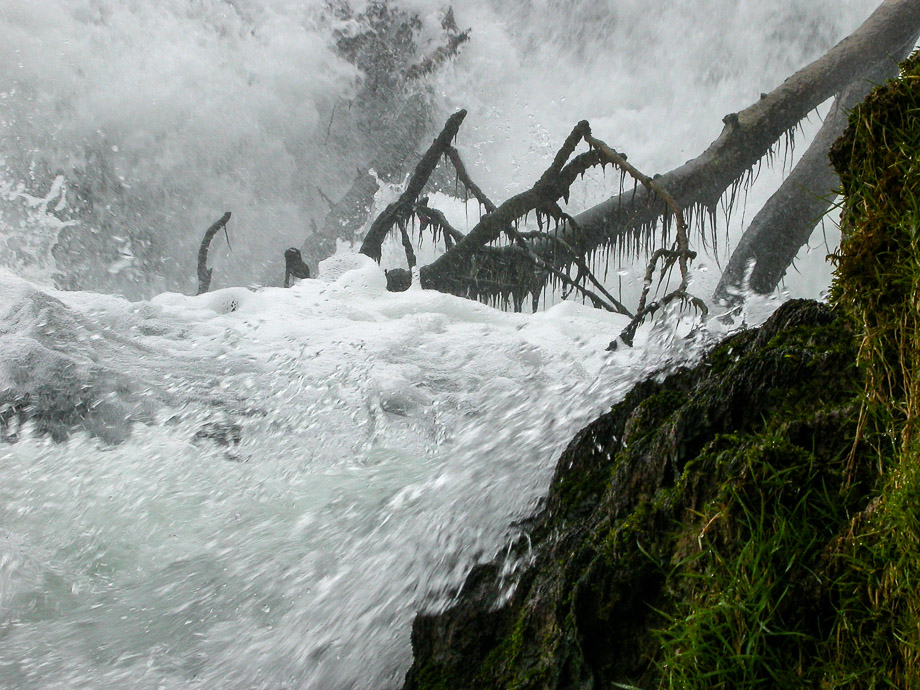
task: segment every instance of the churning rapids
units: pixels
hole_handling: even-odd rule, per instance
[[[345,250],[323,264],[320,277],[281,289],[280,253],[323,219],[322,189],[339,194],[363,152],[341,148],[362,133],[337,124],[363,76],[331,48],[330,3],[286,0],[0,0],[0,367],[4,425],[0,456],[0,688],[384,689],[398,687],[410,660],[409,631],[416,610],[442,605],[475,561],[500,553],[544,494],[556,457],[575,432],[654,368],[690,358],[711,333],[686,341],[687,325],[644,329],[634,350],[604,351],[625,320],[566,300],[535,314],[514,314],[426,290],[387,294],[381,268]],[[722,115],[743,107],[856,27],[875,8],[875,0],[456,0],[456,24],[473,32],[455,61],[429,78],[434,121],[461,106],[470,111],[458,144],[482,186],[503,198],[532,184],[572,125],[583,118],[645,171],[666,170],[697,153],[720,131]],[[192,255],[204,227],[226,209],[234,210],[233,247],[214,248],[215,291],[193,298]],[[826,283],[823,241],[801,259],[807,278],[790,287],[815,295]],[[439,0],[402,0],[399,4],[420,17],[420,41],[444,13]],[[615,190],[601,176],[589,177],[572,202],[585,207]],[[765,172],[749,193],[752,205],[763,200],[782,171]],[[698,262],[697,286],[711,284],[721,254]],[[20,423],[10,402],[27,399],[38,418]],[[455,200],[449,210],[462,229],[473,212]],[[71,234],[65,262],[55,248],[65,231]],[[632,278],[630,266],[611,266],[611,277]],[[116,244],[116,261],[98,250]],[[747,321],[766,315],[769,299]]]

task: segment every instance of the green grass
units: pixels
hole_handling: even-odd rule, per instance
[[[762,435],[740,455],[736,450],[720,461],[733,463],[737,479],[725,484],[699,517],[698,548],[673,568],[670,579],[675,606],[659,633],[663,654],[658,661],[663,687],[678,689],[818,688],[823,689],[920,688],[920,388],[920,53],[903,63],[900,78],[876,90],[851,116],[849,128],[831,153],[844,193],[841,249],[834,258],[836,266],[831,302],[850,318],[860,336],[859,365],[866,379],[859,436],[851,453],[822,463],[808,450],[791,445],[782,433]],[[877,489],[868,505],[859,501],[866,474],[875,474]],[[810,600],[814,610],[800,610]]]
[[[778,434],[760,436],[739,455],[736,451],[721,460],[730,463],[737,478],[726,483],[702,513],[696,538],[698,550],[676,566],[670,582],[679,606],[669,617],[669,625],[660,631],[663,655],[658,665],[666,688],[799,688],[811,684],[814,674],[813,663],[828,621],[815,620],[813,626],[803,626],[801,604],[806,590],[815,587],[814,578],[825,546],[846,518],[845,511],[850,501],[840,493],[844,458],[828,464]]]

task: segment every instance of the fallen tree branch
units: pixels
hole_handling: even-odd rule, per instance
[[[360,252],[379,262],[381,257],[381,248],[383,241],[394,225],[405,220],[410,216],[416,201],[446,148],[450,146],[466,114],[466,110],[460,110],[449,117],[443,129],[423,156],[410,179],[405,190],[396,202],[391,203],[373,222],[363,241]]]
[[[744,110],[725,116],[723,132],[701,155],[670,172],[656,178],[657,184],[671,195],[682,208],[715,208],[723,192],[756,164],[783,134],[792,129],[820,104],[844,90],[852,83],[882,62],[890,63],[902,46],[914,38],[920,25],[920,4],[914,0],[885,0],[859,28],[824,55],[791,76],[775,89]],[[591,248],[609,246],[621,240],[630,232],[652,225],[667,210],[663,203],[656,204],[647,190],[634,194],[618,195],[576,216],[585,238]]]
[[[661,192],[665,192],[679,209],[715,209],[725,190],[740,181],[772,148],[777,140],[792,129],[821,103],[843,91],[883,62],[887,63],[916,36],[920,23],[920,3],[915,0],[887,0],[854,32],[820,58],[806,66],[745,110],[725,116],[723,132],[701,155],[670,172],[654,178],[658,191],[643,186],[617,195],[575,216],[576,224],[563,224],[557,235],[580,250],[583,256],[600,249],[611,248],[654,228],[672,209]],[[511,198],[494,212],[486,214],[465,239],[430,265],[420,268],[423,286],[458,294],[463,291],[463,276],[469,273],[472,258],[483,247],[495,241],[509,218],[523,217],[521,210],[535,210],[533,189]],[[565,168],[559,166],[575,148],[562,147],[547,173],[559,186],[564,186],[563,174],[579,173],[600,161],[596,150],[577,157]],[[552,254],[554,239],[549,236],[534,240],[533,250],[540,256],[553,257],[554,268],[564,269],[572,260],[564,254]],[[568,141],[577,143],[579,132],[573,132]],[[544,184],[543,195],[550,189]],[[498,251],[512,251],[507,246]]]
[[[648,265],[636,314],[620,335],[625,344],[632,346],[637,328],[649,316],[662,307],[677,299],[685,300],[699,309],[704,317],[708,314],[708,309],[703,301],[687,292],[689,280],[688,262],[696,257],[696,253],[690,250],[687,226],[682,209],[668,192],[662,188],[652,179],[634,167],[620,154],[614,151],[603,142],[595,138],[589,133],[585,138],[589,145],[600,150],[613,163],[643,185],[649,193],[660,197],[668,207],[675,220],[676,230],[675,249],[669,250],[660,249],[653,253]],[[681,281],[679,287],[659,300],[647,306],[647,301],[653,279],[655,267],[659,259],[664,259],[664,265],[661,270],[663,282],[668,271],[677,262],[680,271]]]
[[[465,188],[487,209],[473,229],[419,273],[422,286],[476,298],[511,295],[517,309],[524,294],[538,289],[536,277],[550,275],[570,286],[590,274],[584,261],[587,254],[638,238],[662,224],[666,239],[672,216],[677,236],[672,248],[652,253],[636,314],[621,336],[630,343],[640,322],[659,309],[679,299],[706,314],[706,304],[688,293],[688,262],[696,256],[689,248],[689,233],[684,211],[713,211],[727,188],[740,186],[756,165],[818,105],[871,73],[917,35],[920,25],[920,3],[915,0],[886,0],[858,30],[747,109],[725,116],[723,132],[700,156],[662,176],[647,177],[592,134],[587,121],[580,122],[572,130],[537,183],[496,207],[471,179],[450,141],[457,132],[434,141],[413,175],[406,192],[375,221],[360,251],[380,261],[380,243],[393,226],[410,219],[414,203],[441,155],[450,160]],[[561,200],[568,201],[570,187],[587,169],[611,163],[636,181],[635,186],[574,217],[564,215],[558,205]],[[652,282],[660,264],[662,285],[676,266],[682,277],[678,288],[649,303]],[[555,230],[525,237],[516,226],[533,211],[542,232],[544,218],[556,219]],[[579,267],[579,280],[572,281],[567,272],[573,264]],[[590,145],[587,152],[575,154],[581,141]],[[494,246],[503,236],[510,239],[510,245]],[[586,294],[583,285],[577,289],[594,302],[600,298]],[[574,251],[555,251],[560,247],[571,247]]]
[[[682,211],[666,191],[658,189],[656,183],[627,162],[626,158],[592,135],[588,121],[580,121],[568,135],[547,169],[531,189],[517,195],[497,207],[470,177],[457,150],[443,143],[456,134],[457,124],[449,120],[438,139],[431,146],[414,172],[406,191],[372,224],[373,238],[366,239],[361,251],[379,261],[381,241],[395,224],[401,230],[411,271],[415,261],[404,225],[413,213],[426,222],[432,214],[426,200],[415,202],[433,169],[432,158],[441,154],[452,163],[464,187],[487,210],[469,235],[461,236],[452,248],[448,242],[447,256],[455,254],[456,248],[468,242],[471,235],[481,234],[480,244],[468,258],[465,286],[460,280],[451,292],[461,294],[480,285],[476,263],[488,244],[504,235],[511,239],[512,246],[531,261],[533,277],[510,291],[516,309],[520,308],[523,290],[532,294],[535,303],[545,286],[545,280],[535,282],[536,277],[548,274],[588,298],[597,307],[632,316],[628,309],[612,296],[595,277],[577,251],[566,242],[555,237],[555,241],[567,249],[567,263],[575,263],[579,269],[578,279],[573,281],[566,272],[535,252],[530,241],[517,230],[516,223],[533,211],[542,230],[543,217],[554,218],[558,228],[560,221],[577,228],[577,222],[558,206],[559,199],[568,199],[571,186],[579,176],[594,166],[611,164],[663,198],[671,209],[678,227],[678,259],[683,279],[678,293],[687,291],[687,261],[696,255],[689,251],[687,230]],[[484,258],[492,273],[499,273],[499,279],[488,281],[495,286],[501,286],[499,294],[506,295],[509,282],[500,278],[502,262]],[[387,272],[388,283],[395,291],[408,285],[407,277],[399,269]],[[588,278],[605,296],[606,300],[580,283]],[[589,143],[590,151],[572,156],[581,142]],[[505,264],[509,275],[518,270],[518,262],[510,260]],[[648,292],[647,285],[640,306],[641,313]],[[479,287],[472,291],[481,296]],[[435,267],[440,259],[426,268]]]
[[[917,38],[916,34],[889,60],[884,60],[850,85],[834,102],[815,138],[792,171],[753,219],[732,254],[714,293],[716,300],[738,301],[750,263],[755,262],[749,277],[749,288],[761,294],[770,293],[775,289],[800,249],[808,240],[817,224],[832,205],[840,181],[827,158],[830,146],[844,132],[850,110],[863,100],[872,88],[897,74],[897,63],[909,54]]]
[[[596,278],[578,253],[561,239],[557,240],[560,245],[569,252],[573,261],[578,267],[580,275],[590,280],[608,301],[606,302],[595,294],[582,286],[577,279],[573,281],[562,271],[556,268],[535,253],[521,233],[511,226],[507,226],[506,230],[530,256],[534,258],[536,265],[554,275],[564,283],[588,297],[595,306],[626,315],[632,316],[631,312],[621,303],[612,296]],[[497,207],[472,179],[467,170],[457,149],[451,146],[446,150],[446,155],[452,164],[460,181],[488,213],[496,211]],[[555,206],[559,216],[572,223],[576,221]]]
[[[541,226],[543,215],[560,220],[577,230],[577,221],[562,211],[558,204],[559,199],[568,199],[570,188],[579,175],[597,165],[612,164],[664,200],[674,216],[678,231],[677,255],[682,277],[681,287],[675,292],[679,295],[687,291],[687,261],[696,255],[689,250],[686,225],[682,210],[668,193],[629,163],[626,158],[592,135],[589,123],[581,120],[572,130],[554,157],[552,163],[532,188],[513,197],[497,208],[469,176],[457,151],[451,147],[445,151],[464,186],[486,209],[477,226],[455,247],[422,271],[436,272],[438,263],[449,256],[455,263],[457,248],[470,242],[471,236],[479,235],[477,245],[484,247],[504,234],[511,238],[515,246],[531,259],[536,267],[586,296],[597,306],[632,316],[628,309],[610,295],[589,269],[578,251],[556,233],[545,233],[543,237],[568,249],[562,265],[573,263],[578,266],[580,275],[588,278],[606,296],[606,300],[572,279],[560,268],[543,257],[515,227],[519,219],[534,211]],[[584,140],[592,149],[572,158],[577,147]],[[647,285],[639,308],[644,317],[644,305],[648,290]],[[465,258],[470,269],[475,258],[475,251]],[[422,275],[423,286],[429,287],[425,282],[429,275]],[[449,291],[460,293],[459,284]],[[471,280],[475,273],[469,273]]]
[[[610,294],[590,269],[579,253],[564,240],[553,234],[545,233],[539,233],[535,236],[542,238],[549,237],[571,255],[574,264],[578,269],[578,275],[592,282],[596,289],[616,308],[611,310],[630,317],[634,316],[629,309]],[[573,217],[567,214],[556,204],[550,211],[557,218],[567,223],[577,224]],[[524,233],[518,233],[522,238]],[[578,276],[574,282],[578,283]]]
[[[528,214],[548,206],[567,196],[569,188],[579,174],[601,160],[600,155],[593,152],[576,157],[570,163],[566,162],[588,130],[588,122],[582,121],[575,126],[554,158],[553,162],[533,187],[512,197],[482,216],[475,227],[449,251],[422,269],[421,278],[423,286],[460,294],[463,289],[463,275],[469,272],[474,257],[481,248],[498,239],[516,222]]]
[[[445,243],[446,249],[448,250],[459,241],[463,239],[464,235],[450,224],[445,215],[437,209],[429,207],[426,199],[424,203],[420,202],[416,207],[415,214],[419,218],[421,225],[421,230],[428,226],[434,227],[437,231],[442,233]]]
[[[200,295],[208,291],[210,285],[213,269],[206,268],[209,246],[215,234],[223,228],[226,234],[226,225],[231,216],[231,212],[228,211],[219,219],[207,229],[204,235],[199,249],[197,267],[198,289],[197,295]],[[227,236],[228,243],[229,245],[229,236]]]

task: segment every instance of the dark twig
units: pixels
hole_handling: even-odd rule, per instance
[[[424,230],[428,225],[442,233],[448,251],[455,244],[463,239],[464,235],[450,224],[445,215],[437,209],[430,207],[425,203],[419,203],[416,207],[415,213],[422,224],[421,229]]]
[[[381,248],[383,241],[395,224],[411,215],[415,202],[431,175],[444,151],[451,145],[466,114],[466,110],[460,110],[449,117],[443,129],[423,156],[409,180],[406,189],[396,202],[390,204],[373,222],[362,244],[360,252],[379,262],[381,257]]]
[[[617,312],[627,316],[633,317],[633,315],[628,308],[612,296],[589,268],[579,253],[570,245],[561,238],[552,233],[545,233],[542,237],[547,237],[554,241],[570,254],[581,275],[590,280],[594,285],[610,302],[615,307]],[[553,210],[563,221],[577,228],[577,223],[573,217],[563,211],[556,205]]]
[[[213,269],[206,268],[209,246],[215,234],[223,228],[226,232],[226,225],[232,215],[229,211],[224,213],[222,217],[207,229],[201,243],[198,254],[197,272],[198,282],[198,295],[202,294],[208,291],[210,285]]]
[[[534,252],[530,245],[520,234],[517,230],[509,226],[506,231],[533,263],[542,270],[552,274],[565,284],[577,290],[590,299],[596,308],[601,308],[613,312],[620,312],[621,305],[614,300],[612,305],[605,302],[602,298],[570,278],[562,271],[554,267]]]
[[[477,184],[471,179],[459,154],[455,147],[451,146],[444,153],[450,161],[458,175],[459,180],[465,187],[489,213],[494,212],[497,208],[493,202],[488,198]]]

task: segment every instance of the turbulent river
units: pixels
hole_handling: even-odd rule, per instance
[[[502,553],[545,493],[556,457],[574,433],[651,370],[693,357],[719,323],[688,339],[689,323],[643,329],[634,350],[604,351],[626,319],[556,298],[537,314],[515,314],[426,290],[387,294],[382,269],[343,246],[315,278],[283,290],[278,257],[322,225],[329,199],[344,195],[353,169],[370,165],[381,101],[367,97],[368,69],[342,51],[342,37],[361,35],[369,3],[278,0],[0,0],[0,407],[0,688],[384,689],[398,687],[410,661],[409,632],[415,612],[444,605],[474,562]],[[855,28],[875,8],[875,0],[521,0],[456,0],[453,20],[471,35],[457,56],[423,81],[431,137],[450,111],[470,110],[457,144],[480,185],[501,199],[532,185],[574,123],[582,118],[646,172],[662,172],[699,153],[720,132],[722,115],[744,107]],[[725,240],[697,263],[694,285],[706,293],[740,228],[805,145],[799,140],[766,169],[717,235]],[[414,19],[415,55],[428,55],[442,42],[446,5],[435,0],[402,0],[385,5]],[[214,291],[193,298],[194,256],[203,229],[228,208],[234,214],[229,236],[213,244]],[[816,295],[827,285],[823,238],[804,251],[788,291]],[[616,191],[614,180],[589,175],[570,199],[577,211]],[[442,191],[440,197],[457,226],[469,229],[476,211]],[[609,280],[635,284],[636,268],[612,261]],[[762,299],[747,316],[759,320],[776,302]],[[821,112],[798,135],[806,140]]]

